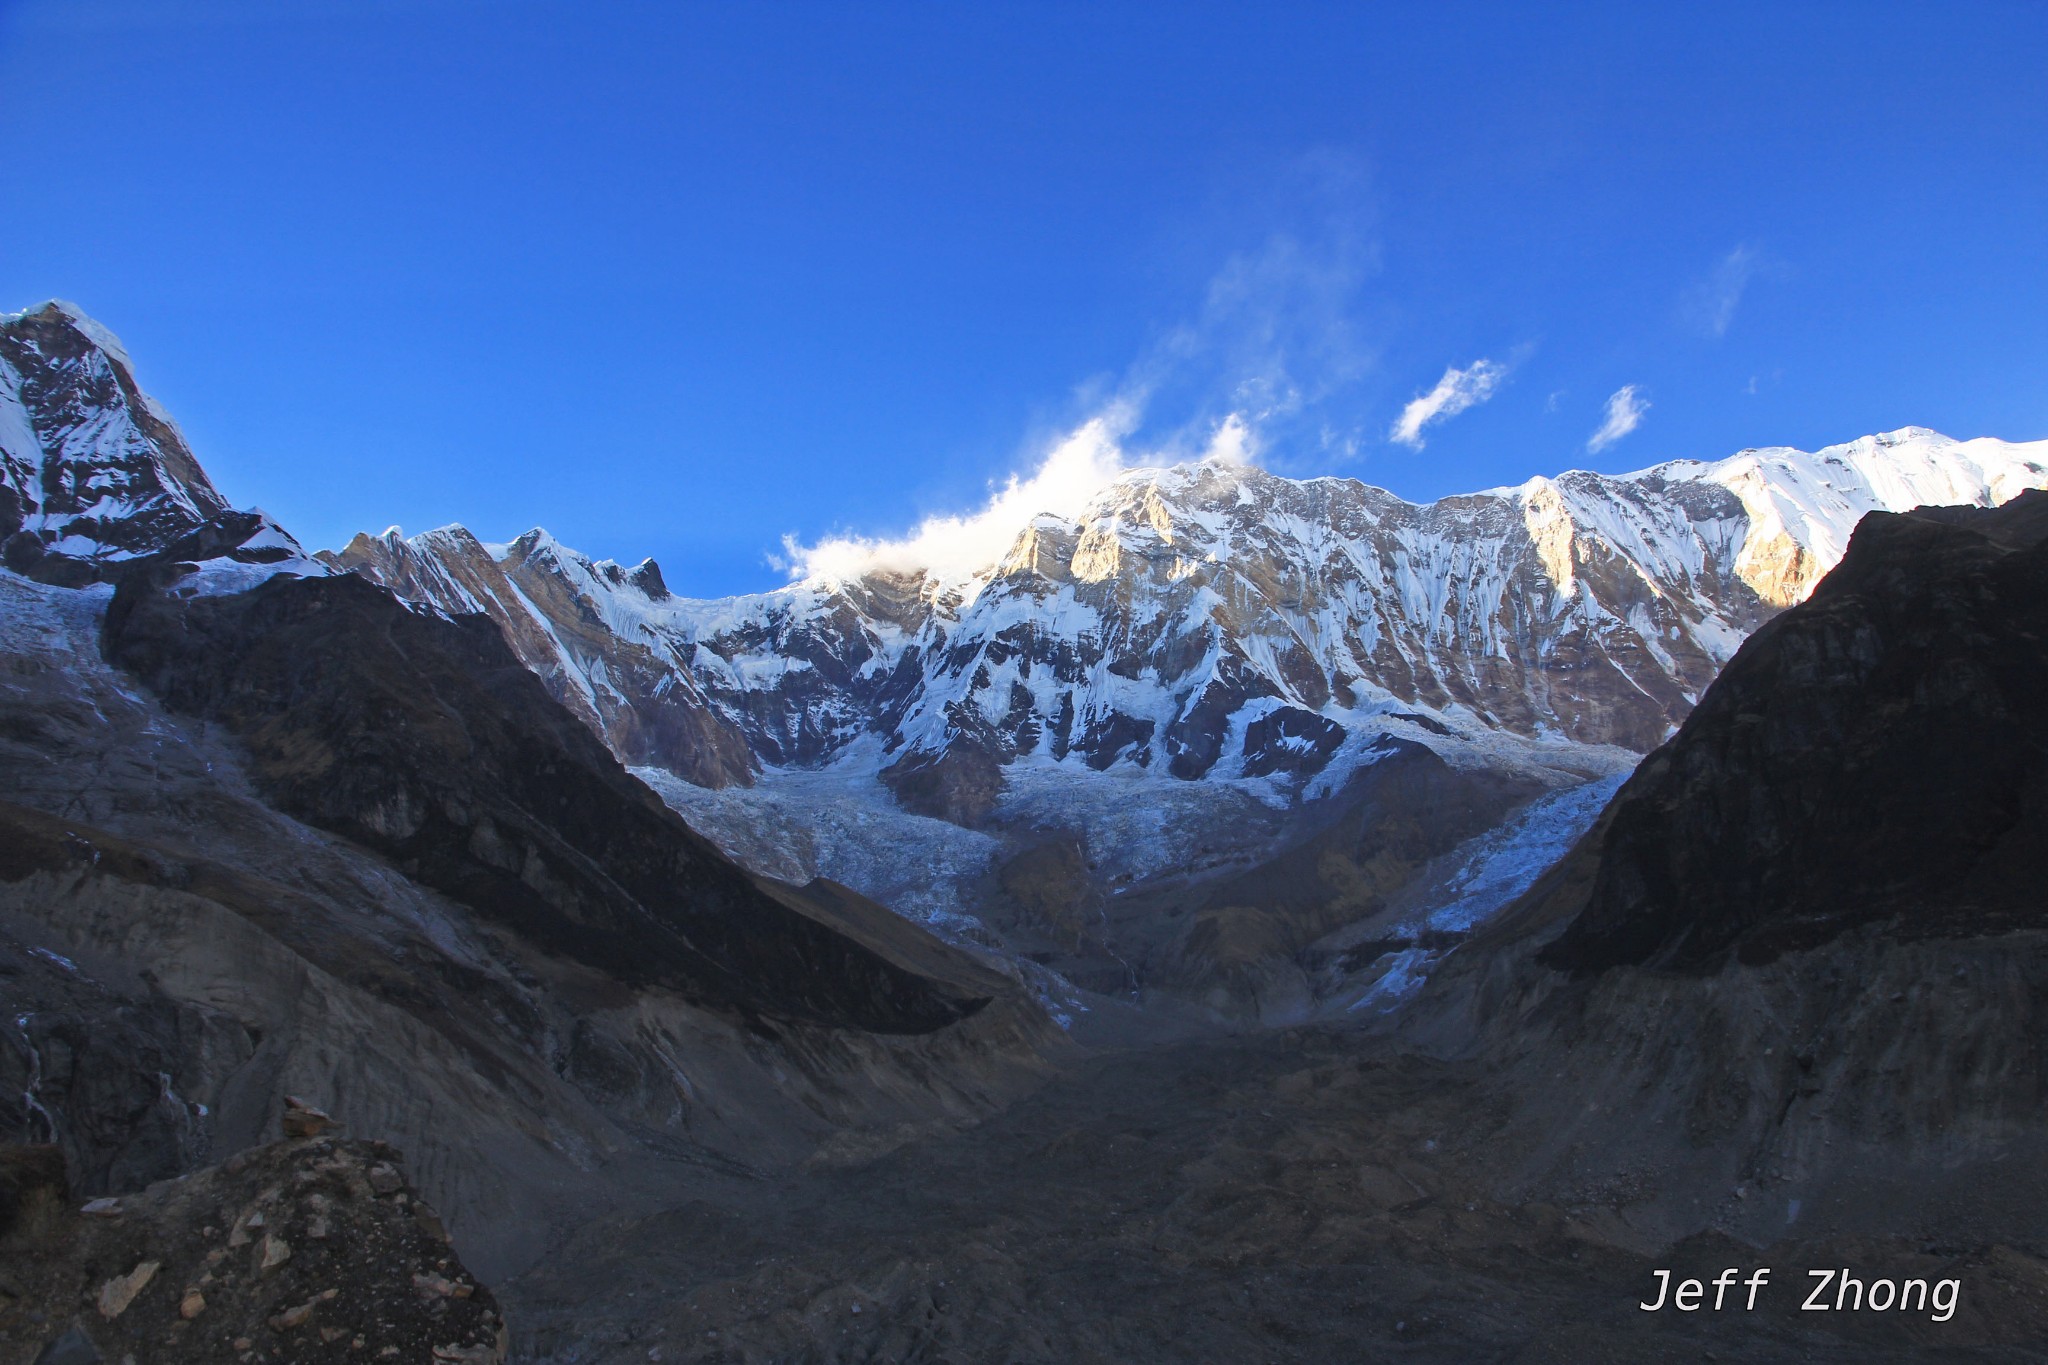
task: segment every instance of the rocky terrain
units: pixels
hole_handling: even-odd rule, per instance
[[[130,1359],[166,1362],[427,1361],[498,1365],[510,1350],[511,1332],[491,1291],[472,1277],[450,1245],[439,1214],[407,1184],[395,1150],[381,1143],[322,1137],[316,1132],[240,1152],[223,1163],[122,1196],[79,1203],[64,1186],[62,1162],[52,1147],[8,1149],[0,1255],[8,1282],[0,1298],[0,1359],[45,1365],[81,1365]]]
[[[2047,1133],[2038,1017],[2048,982],[2048,944],[2036,891],[2048,845],[2048,739],[2039,722],[2048,501],[2036,493],[1997,510],[1946,509],[1866,519],[1843,561],[1808,601],[1751,639],[1674,738],[1644,762],[1573,852],[1446,962],[1403,1026],[1406,1038],[1484,1060],[1504,1084],[1556,1083],[1524,1094],[1517,1121],[1531,1145],[1516,1188],[1545,1189],[1604,1180],[1631,1193],[1622,1216],[1647,1245],[1705,1221],[1759,1243],[1818,1226],[1849,1233],[1914,1228],[1932,1239],[2035,1241],[2048,1193],[2034,1175]]]
[[[695,1362],[699,1365],[840,1362],[1339,1362],[1361,1360],[1566,1362],[1719,1361],[2030,1361],[2048,1339],[2048,1261],[2031,1233],[1924,1234],[1913,1217],[1870,1209],[1869,1230],[1794,1226],[1760,1239],[1736,1238],[1702,1218],[1687,1233],[1648,1243],[1627,1223],[1627,1189],[1595,1184],[1533,1196],[1503,1188],[1503,1166],[1523,1140],[1482,1065],[1423,1058],[1360,1030],[1322,1027],[1100,1053],[1047,1089],[970,1132],[922,1142],[867,1165],[704,1191],[690,1202],[602,1224],[510,1286],[521,1349],[543,1362]],[[1809,1268],[1847,1266],[1865,1278],[1959,1278],[1957,1312],[1939,1324],[1928,1313],[1800,1312]],[[1710,1280],[1729,1266],[1775,1268],[1755,1311],[1644,1313],[1659,1268]]]
[[[0,578],[0,936],[0,1133],[59,1149],[75,1196],[125,1195],[261,1142],[285,1093],[308,1095],[361,1135],[395,1143],[477,1272],[501,1278],[591,1216],[716,1170],[762,1171],[800,1163],[822,1150],[882,1150],[908,1133],[972,1122],[1039,1083],[1068,1042],[1014,978],[839,885],[787,885],[746,872],[688,829],[522,666],[489,622],[421,615],[355,576],[331,576],[257,515],[222,511],[198,520],[166,512],[153,540],[107,539],[86,553],[31,517],[21,532],[44,546]],[[175,483],[175,431],[130,387],[113,384],[129,415],[103,414],[98,459],[133,485]],[[7,325],[83,374],[129,374],[124,360],[73,314],[49,308]],[[27,382],[31,437],[48,444],[41,480],[84,447]]]

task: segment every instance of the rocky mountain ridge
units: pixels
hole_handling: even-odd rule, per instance
[[[1023,760],[1263,782],[1297,795],[1330,790],[1352,754],[1392,728],[1438,746],[1483,734],[1649,750],[1666,737],[1745,636],[1812,589],[1864,512],[1936,504],[1994,505],[2048,480],[2048,443],[1959,442],[1914,427],[1815,452],[1752,450],[1718,463],[1674,462],[1620,477],[1578,472],[1420,506],[1348,479],[1289,480],[1252,467],[1212,463],[1125,472],[1073,520],[1041,515],[964,581],[885,566],[747,597],[703,602],[673,597],[651,560],[631,570],[576,554],[538,530],[494,551],[458,526],[418,536],[360,536],[326,563],[367,575],[423,606],[490,613],[557,692],[584,695],[615,750],[647,753],[630,715],[688,715],[717,757],[670,770],[706,786],[748,779],[732,734],[761,765],[807,769],[846,760],[865,736],[880,740],[879,769],[907,807],[973,825],[990,813],[1009,765]]]

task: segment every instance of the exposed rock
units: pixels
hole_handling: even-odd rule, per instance
[[[302,1099],[287,1095],[282,1123],[283,1134],[289,1138],[306,1138],[317,1137],[331,1127],[333,1122],[331,1116]]]
[[[286,1263],[292,1256],[292,1248],[283,1237],[267,1232],[257,1244],[252,1263],[257,1274],[266,1276],[272,1274]]]
[[[433,891],[363,845],[282,815],[261,800],[242,743],[223,724],[171,714],[106,664],[98,649],[105,592],[75,593],[1,574],[0,782],[15,802],[0,802],[0,984],[10,999],[0,1038],[0,1130],[54,1139],[69,1160],[77,1199],[128,1193],[275,1134],[286,1094],[329,1096],[352,1131],[402,1137],[422,1161],[437,1221],[481,1270],[516,1270],[568,1227],[649,1190],[712,1171],[799,1164],[838,1131],[980,1111],[1036,1084],[1059,1037],[1041,1009],[1012,983],[855,894],[757,883],[691,837],[568,716],[550,718],[601,766],[588,837],[639,846],[648,882],[668,885],[662,857],[707,858],[742,911],[727,926],[742,950],[728,973],[767,1009],[749,1012],[720,995],[699,1006],[663,984],[633,985],[662,969],[660,956],[621,945],[618,958],[641,963],[625,981],[592,964],[565,931],[569,955],[555,955],[503,919]],[[583,894],[625,900],[618,880],[560,841],[544,802],[571,796],[559,753],[529,767],[513,818]],[[933,1030],[886,1034],[787,1017],[846,1018],[860,962],[874,963],[884,1012],[892,979],[932,1005]],[[680,913],[668,928],[699,953],[718,945],[717,925]],[[237,689],[291,688],[294,673],[281,655],[279,673],[244,672]],[[213,1211],[224,1240],[250,1241],[240,1206]],[[537,687],[493,640],[498,673],[521,692]],[[302,1258],[321,1244],[306,1223],[277,1229]],[[463,629],[386,602],[390,617],[443,633]],[[602,812],[620,795],[654,809],[615,820]],[[480,688],[455,704],[472,719],[495,705]],[[457,867],[477,859],[466,834],[444,847]],[[783,969],[748,955],[746,938],[780,923],[757,942]],[[478,789],[505,801],[508,784],[479,772]],[[523,887],[517,874],[483,862],[488,877]],[[318,719],[289,743],[322,742]],[[385,752],[402,784],[406,755]],[[535,899],[565,894],[544,878]],[[464,783],[459,749],[447,771]],[[329,1247],[344,1235],[330,1213]]]
[[[634,984],[661,984],[707,1005],[842,1026],[915,1033],[942,1027],[985,1004],[909,973],[761,888],[686,826],[547,696],[486,621],[416,616],[361,578],[274,580],[241,595],[180,600],[133,576],[117,591],[104,628],[110,658],[133,671],[173,709],[226,725],[248,743],[253,774],[282,809],[383,852],[418,878],[538,945]]]
[[[390,532],[381,537],[357,536],[339,554],[322,553],[323,562],[380,583],[408,601],[449,615],[481,613],[495,622],[515,655],[542,680],[550,695],[602,738],[624,764],[655,764],[708,788],[751,783],[760,767],[741,733],[714,710],[686,665],[651,642],[629,640],[612,633],[590,606],[594,591],[632,593],[653,604],[670,599],[657,567],[650,559],[630,575],[571,556],[538,533],[520,539],[502,563],[465,529],[453,526],[407,541]],[[586,579],[593,591],[576,591]]]
[[[103,1317],[113,1319],[120,1316],[154,1277],[161,1267],[160,1262],[150,1260],[139,1263],[127,1274],[110,1279],[101,1285],[96,1296],[96,1307]]]
[[[70,1192],[61,1149],[53,1145],[11,1146],[0,1150],[0,1236],[5,1236],[18,1226],[45,1221],[69,1203]],[[93,1212],[93,1204],[105,1202],[96,1200],[86,1206],[86,1211]]]
[[[2048,494],[2029,493],[2002,509],[1963,519],[1875,514],[1860,526],[1846,556],[1805,605],[1760,631],[1729,666],[1682,730],[1620,790],[1584,860],[1596,859],[1582,908],[1541,960],[1572,971],[1592,971],[1624,963],[1711,969],[1732,949],[1752,963],[1823,943],[1862,923],[1884,923],[1898,937],[1964,937],[2048,923],[2048,733],[2041,697],[2048,681],[2048,553],[2039,540]]]
[[[963,744],[940,755],[913,751],[880,774],[905,809],[971,828],[983,824],[1001,794],[1003,780],[1000,765],[984,751]]]
[[[155,551],[228,508],[167,416],[137,388],[129,358],[112,336],[70,305],[54,301],[30,312],[0,317],[0,388],[27,413],[37,445],[34,449],[0,448],[1,535],[29,530],[64,558],[87,563]]]
[[[426,1361],[440,1344],[483,1353],[473,1359],[500,1362],[509,1344],[495,1296],[471,1279],[445,1243],[426,1237],[408,1214],[389,1199],[351,1199],[347,1179],[374,1164],[392,1168],[398,1154],[378,1143],[290,1140],[255,1150],[237,1175],[212,1167],[130,1197],[130,1217],[116,1224],[69,1217],[29,1237],[17,1230],[0,1239],[7,1264],[22,1266],[24,1299],[0,1313],[1,1326],[17,1325],[29,1311],[54,1316],[87,1292],[100,1309],[97,1322],[81,1325],[80,1338],[94,1359],[130,1356],[163,1365],[207,1365],[258,1348],[274,1359],[307,1362],[373,1358],[390,1348],[397,1358]],[[211,1259],[208,1230],[214,1209],[259,1203],[274,1190],[279,1209],[301,1206],[315,1193],[326,1198],[347,1235],[287,1258],[263,1257],[253,1266]],[[411,1286],[417,1275],[439,1276],[462,1287],[430,1315]],[[96,1266],[134,1263],[134,1270],[101,1284],[92,1278]],[[259,1247],[278,1248],[282,1242],[268,1235]],[[150,1258],[133,1262],[142,1247]]]
[[[1281,850],[1248,868],[1143,886],[1109,903],[1106,912],[1120,956],[1138,964],[1146,981],[1188,993],[1217,1010],[1278,1020],[1307,1012],[1310,992],[1299,954],[1340,926],[1368,924],[1397,903],[1399,894],[1432,859],[1504,821],[1509,814],[1547,789],[1530,774],[1490,768],[1455,769],[1425,745],[1388,736],[1380,739],[1343,793],[1298,816]]]

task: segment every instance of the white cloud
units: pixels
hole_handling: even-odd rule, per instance
[[[1507,367],[1482,357],[1466,369],[1450,367],[1433,389],[1408,403],[1390,433],[1390,439],[1418,450],[1423,448],[1422,430],[1427,426],[1450,418],[1490,398],[1507,373]]]
[[[1718,339],[1726,334],[1748,286],[1764,263],[1758,251],[1748,243],[1731,250],[1717,265],[1711,275],[1688,291],[1684,303],[1684,312],[1689,323],[1704,335]]]
[[[1587,442],[1587,452],[1596,454],[1618,441],[1636,429],[1650,406],[1649,402],[1639,396],[1638,386],[1631,384],[1623,387],[1610,396],[1606,403],[1603,423]]]

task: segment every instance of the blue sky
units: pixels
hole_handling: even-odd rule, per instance
[[[1908,424],[2019,440],[2048,436],[2048,5],[1513,6],[365,3],[0,3],[0,145],[11,193],[0,221],[0,308],[68,296],[119,333],[230,499],[264,506],[316,546],[398,522],[413,532],[458,519],[492,539],[538,524],[597,556],[660,558],[675,588],[704,596],[773,586],[781,537],[900,534],[926,515],[971,510],[1087,419],[1112,412],[1126,457],[1197,453],[1234,412],[1269,469],[1352,476],[1422,499],[1578,466],[1615,470],[1763,444],[1816,445]]]

